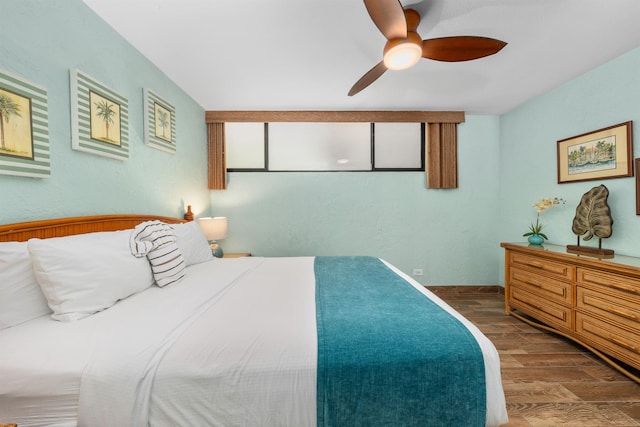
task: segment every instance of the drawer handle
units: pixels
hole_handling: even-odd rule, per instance
[[[524,281],[527,284],[531,285],[535,287],[542,288],[542,285],[536,281],[528,279]]]
[[[533,261],[529,261],[527,264],[532,267],[540,269],[543,269],[544,267],[544,265],[538,262]]]
[[[609,336],[609,340],[618,345],[636,353],[640,353],[636,347],[624,341],[612,336]]]
[[[519,301],[522,303],[531,307],[539,310],[542,311],[542,307],[541,306],[530,301],[520,299],[519,297],[518,299],[518,295],[514,295],[514,299]]]
[[[638,320],[637,316],[628,312],[611,307],[608,307],[608,311],[631,320]]]
[[[543,311],[543,310],[542,306],[538,305],[539,304],[534,304],[530,302],[527,302],[527,304],[538,310]]]
[[[614,283],[608,283],[608,287],[609,286],[613,288],[627,292],[636,294],[640,294],[639,290],[635,288],[625,286],[616,284]]]

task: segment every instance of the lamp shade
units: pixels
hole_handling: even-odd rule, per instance
[[[422,39],[414,32],[409,31],[406,38],[395,38],[388,41],[385,46],[383,56],[384,63],[387,68],[393,70],[400,70],[409,68],[416,64],[422,57]]]
[[[227,237],[227,217],[208,217],[198,219],[198,223],[202,230],[207,240],[211,241],[223,239]]]

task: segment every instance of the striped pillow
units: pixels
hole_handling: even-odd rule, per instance
[[[130,243],[132,254],[137,257],[141,257],[146,255],[151,265],[152,272],[155,280],[158,286],[162,287],[178,281],[184,277],[185,273],[185,261],[176,242],[176,237],[174,229],[165,223],[156,220],[141,223],[134,229],[131,235]]]
[[[147,253],[147,257],[150,263],[155,280],[158,286],[162,287],[178,281],[184,277],[185,273],[185,264],[184,259],[176,243],[172,242],[158,246]]]

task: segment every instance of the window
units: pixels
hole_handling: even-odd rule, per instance
[[[256,123],[237,122],[225,124],[227,170],[232,171],[415,171],[425,171],[425,125],[421,123],[376,123],[290,122]]]
[[[424,124],[418,123],[376,123],[372,125],[374,161],[374,170],[424,170]]]
[[[266,170],[267,166],[266,161],[266,141],[265,137],[267,124],[263,123],[225,123],[226,152],[227,169],[249,170]]]
[[[270,123],[268,148],[269,170],[274,171],[324,171],[347,170],[371,170],[370,131],[370,124],[363,123]]]

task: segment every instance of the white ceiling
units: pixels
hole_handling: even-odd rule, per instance
[[[353,97],[347,97],[348,90],[366,72],[381,60],[385,39],[372,22],[361,0],[83,0],[91,8],[203,107],[208,110],[462,110],[472,114],[500,114],[640,45],[640,0],[402,0],[404,7],[411,5],[423,15],[418,31],[422,38],[462,35],[487,36],[505,41],[509,44],[496,55],[464,63],[445,63],[423,59],[410,70],[387,72],[369,87]]]

